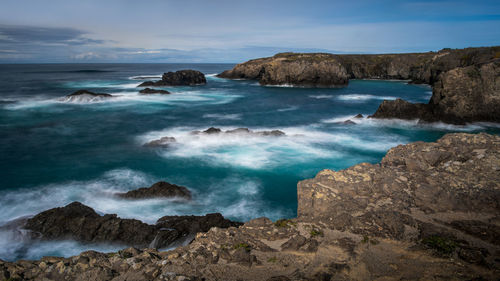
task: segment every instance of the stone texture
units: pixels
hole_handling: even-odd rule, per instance
[[[187,200],[191,200],[191,192],[185,187],[172,184],[162,181],[156,183],[149,187],[145,187],[129,191],[125,193],[117,193],[116,195],[123,198],[132,199],[159,198],[177,198]]]

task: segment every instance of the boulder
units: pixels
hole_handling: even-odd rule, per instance
[[[79,90],[77,91],[72,93],[68,95],[61,99],[60,100],[64,102],[75,103],[86,103],[97,102],[105,100],[114,97],[113,95],[105,93],[96,93],[86,90]]]
[[[388,119],[404,119],[409,120],[418,119],[433,120],[433,113],[431,108],[429,105],[421,103],[414,104],[398,98],[399,99],[393,100],[384,100],[380,105],[377,110],[374,114],[369,116],[369,118]]]
[[[146,88],[139,91],[140,94],[170,94],[170,92],[165,90],[155,89],[150,88]]]
[[[207,134],[218,134],[222,132],[223,131],[219,128],[211,127],[206,130],[202,132],[204,133]]]
[[[162,198],[178,198],[187,200],[191,200],[191,192],[185,187],[172,184],[162,181],[156,183],[149,187],[145,187],[129,191],[125,193],[117,193],[116,195],[123,198],[132,199]]]

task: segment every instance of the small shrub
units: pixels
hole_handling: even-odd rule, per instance
[[[245,243],[238,243],[240,244],[236,244],[232,247],[237,250],[238,249],[242,248],[246,250],[244,251],[250,252],[251,250],[251,246]]]
[[[455,250],[457,246],[457,243],[453,240],[449,238],[443,237],[438,235],[434,235],[423,239],[422,243],[428,247],[436,251],[437,253],[445,255],[451,255]]]
[[[276,221],[275,224],[276,227],[284,227],[295,226],[296,224],[296,223],[289,219],[280,219]]]
[[[365,235],[363,238],[363,240],[361,241],[364,245],[365,244],[369,242],[369,237]]]

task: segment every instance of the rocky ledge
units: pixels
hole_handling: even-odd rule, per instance
[[[115,253],[104,254],[91,251],[69,258],[46,257],[36,261],[0,262],[0,278],[16,278],[26,280],[256,280],[497,280],[500,272],[500,136],[481,134],[447,134],[435,143],[417,142],[392,148],[379,164],[363,163],[341,171],[323,170],[314,178],[298,182],[298,218],[284,219],[273,222],[266,218],[254,219],[239,227],[211,228],[207,233],[198,233],[191,243],[171,251],[161,252],[150,249],[128,249]]]
[[[227,220],[219,213],[209,214],[202,216],[166,216],[159,219],[153,226],[134,219],[123,219],[114,214],[99,215],[93,209],[78,202],[74,202],[64,207],[54,208],[43,212],[27,220],[23,228],[30,231],[31,239],[56,240],[71,239],[87,243],[96,242],[138,247],[139,248],[164,248],[174,243],[179,244],[190,241],[197,232],[207,231],[212,227],[218,227],[225,228],[241,224]]]
[[[441,121],[460,124],[467,122],[481,121],[500,122],[500,116],[496,109],[500,107],[500,46],[492,47],[457,49],[444,49],[438,52],[399,54],[367,55],[339,55],[320,53],[281,53],[271,57],[252,60],[236,65],[233,69],[222,72],[218,77],[233,79],[256,79],[263,85],[285,85],[327,87],[347,86],[349,79],[399,79],[408,80],[412,83],[425,83],[433,86],[433,94],[430,102],[426,105],[386,101],[372,117],[379,118],[420,119],[427,122]]]
[[[206,84],[206,80],[205,76],[202,72],[194,70],[178,70],[180,71],[164,73],[161,80],[157,81],[147,81],[142,83],[137,87],[149,87],[154,86],[158,87],[165,86],[187,86],[202,85]]]

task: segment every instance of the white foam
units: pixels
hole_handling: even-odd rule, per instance
[[[160,79],[162,78],[162,74],[154,74],[150,75],[146,75],[132,76],[127,79],[134,80],[149,80]]]
[[[203,118],[209,118],[221,120],[240,120],[241,118],[241,114],[205,114],[204,113]]]
[[[292,111],[296,110],[300,107],[296,106],[291,106],[289,107],[277,109],[278,112],[281,112]]]
[[[333,95],[309,95],[310,98],[321,99],[330,99],[334,97]]]
[[[366,94],[350,94],[346,95],[339,95],[335,97],[339,100],[346,101],[357,101],[376,100],[394,100],[398,97],[388,96],[378,96]]]

